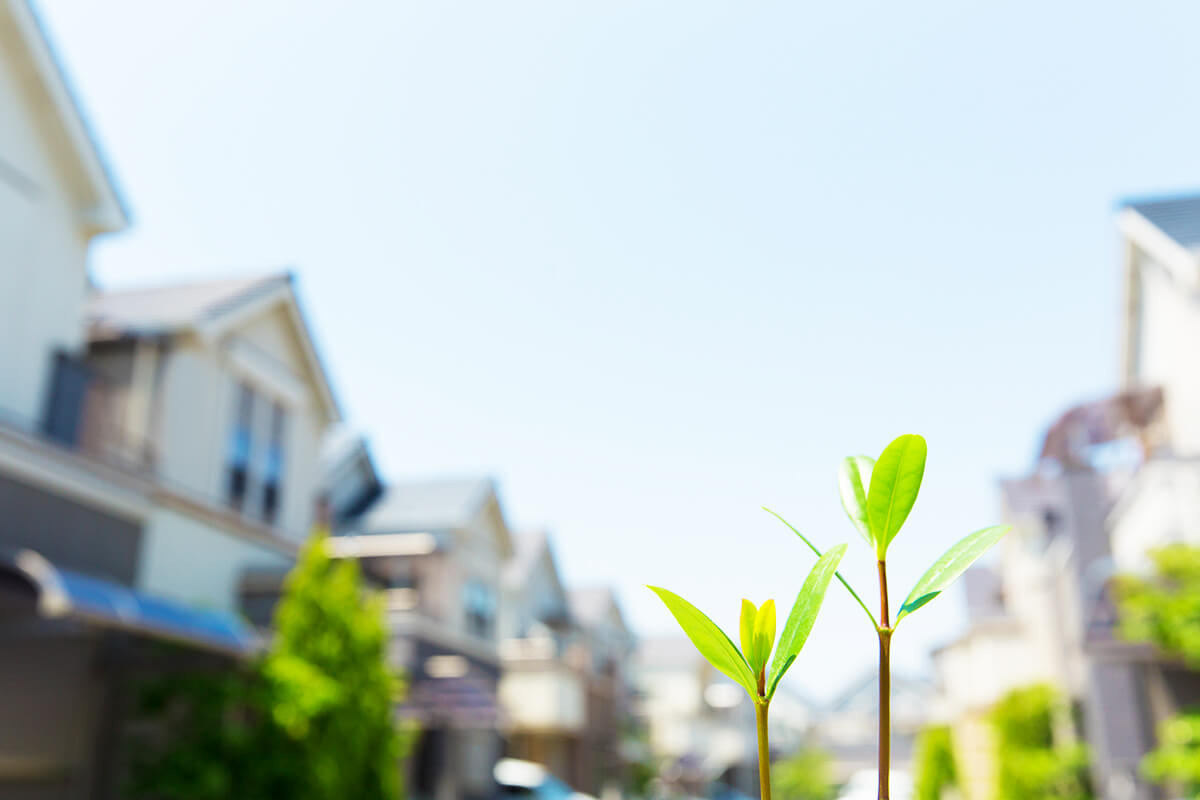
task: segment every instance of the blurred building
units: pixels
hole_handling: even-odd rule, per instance
[[[122,778],[124,716],[142,678],[182,667],[242,657],[256,646],[254,631],[240,620],[242,575],[261,567],[286,568],[309,528],[316,486],[318,442],[339,414],[287,275],[132,292],[104,292],[91,285],[87,270],[88,247],[95,235],[123,230],[128,221],[109,174],[33,13],[25,0],[0,1],[0,321],[5,333],[0,363],[0,664],[0,796],[18,798],[113,797]]]
[[[832,781],[838,785],[846,784],[856,772],[878,770],[879,698],[878,672],[873,670],[849,686],[827,707],[816,712],[812,734],[808,740],[832,758]],[[927,681],[893,674],[891,681],[891,761],[893,770],[908,771],[911,767],[916,736],[929,722],[934,694],[933,686]]]
[[[584,737],[587,724],[588,701],[586,652],[582,644],[549,537],[542,533],[527,533],[515,537],[515,553],[504,569],[504,592],[501,613],[501,652],[503,671],[499,692],[506,715],[507,755],[545,765],[548,770],[576,789],[595,792],[585,768]]]
[[[975,569],[967,574],[970,626],[965,634],[936,653],[946,717],[952,722],[969,800],[991,798],[995,772],[986,713],[1007,690],[1047,682],[1061,689],[1082,712],[1082,731],[1076,731],[1065,708],[1056,735],[1085,738],[1093,758],[1093,775],[1100,797],[1122,800],[1161,797],[1161,792],[1141,778],[1139,762],[1154,745],[1157,723],[1200,699],[1200,678],[1156,654],[1147,646],[1123,641],[1116,635],[1117,611],[1110,589],[1113,575],[1146,569],[1146,551],[1172,542],[1200,543],[1200,372],[1191,349],[1200,334],[1200,196],[1129,202],[1119,212],[1124,288],[1120,389],[1114,395],[1068,409],[1048,430],[1032,474],[1001,484],[1005,515],[1015,528],[1001,545],[999,563],[993,570]]]
[[[582,742],[584,783],[598,793],[602,787],[615,788],[621,786],[626,778],[622,747],[624,736],[632,723],[632,680],[630,662],[635,649],[635,638],[623,615],[615,593],[610,587],[594,587],[573,588],[569,593],[569,603],[573,617],[579,628],[586,673],[586,698],[587,722]]]
[[[650,751],[658,761],[663,793],[673,796],[707,796],[729,790],[750,797],[758,796],[757,779],[758,770],[755,713],[753,703],[742,687],[713,668],[684,636],[672,636],[641,639],[634,659],[637,694],[637,716],[646,732]],[[817,712],[808,701],[781,684],[773,702],[769,721],[772,758],[783,758],[814,742]]]
[[[634,642],[613,593],[607,589],[565,590],[550,539],[544,532],[518,535],[514,556],[505,567],[505,590],[501,616],[503,675],[500,694],[507,718],[508,755],[543,764],[577,790],[597,795],[621,788],[625,778],[625,760],[622,746],[629,728],[631,713],[630,659]]]
[[[391,484],[358,514],[345,514],[347,499],[372,482],[367,475],[366,450],[351,446],[350,461],[358,460],[357,468],[339,462],[340,474],[353,485],[349,488],[330,488],[341,500],[333,512],[344,518],[332,542],[338,556],[355,558],[386,593],[392,660],[409,677],[408,695],[399,713],[420,725],[419,741],[409,763],[408,789],[414,797],[435,800],[490,797],[493,791],[492,767],[501,754],[502,712],[497,698],[500,672],[499,615],[503,563],[512,555],[512,537],[492,481],[485,479],[434,481]]]

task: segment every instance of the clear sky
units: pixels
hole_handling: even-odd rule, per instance
[[[135,216],[132,230],[96,245],[93,275],[111,287],[292,267],[348,417],[368,434],[386,477],[493,474],[515,527],[548,527],[570,583],[615,582],[640,633],[669,633],[675,625],[642,583],[665,584],[732,626],[741,596],[792,598],[812,562],[803,546],[758,508],[770,504],[824,544],[851,541],[846,572],[870,591],[873,560],[840,511],[834,473],[841,455],[878,452],[897,433],[923,432],[931,447],[924,492],[891,558],[896,602],[934,556],[959,536],[997,519],[996,477],[1028,468],[1043,428],[1066,405],[1112,388],[1118,365],[1119,271],[1113,212],[1118,197],[1200,186],[1200,3],[743,2],[699,0],[520,0],[389,2],[38,0],[42,12]],[[873,664],[874,635],[838,588],[789,681],[793,687],[825,698]],[[922,669],[928,649],[961,627],[961,595],[952,592],[913,617],[893,649],[902,669]]]

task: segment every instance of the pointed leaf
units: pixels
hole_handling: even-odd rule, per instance
[[[803,647],[814,625],[829,585],[847,549],[846,544],[839,544],[820,557],[803,584],[782,631],[771,669],[768,697],[772,696],[779,681]]]
[[[874,547],[868,519],[867,504],[867,487],[869,487],[871,473],[876,461],[866,456],[852,456],[844,459],[839,466],[838,474],[839,492],[844,510],[869,546]]]
[[[726,634],[710,619],[690,603],[677,595],[661,587],[647,586],[662,599],[685,633],[703,656],[717,669],[744,687],[753,698],[757,693],[754,677],[746,661]]]
[[[883,561],[888,546],[900,530],[915,503],[922,481],[927,451],[925,440],[921,436],[910,434],[896,438],[881,454],[872,471],[867,497],[868,519],[877,557]]]
[[[751,666],[756,675],[765,667],[775,641],[776,625],[776,615],[774,599],[768,599],[758,610],[753,633],[754,657]]]
[[[753,603],[747,599],[743,599],[740,620],[740,639],[743,656],[748,662],[752,660],[753,646],[753,635],[757,609]]]
[[[916,584],[905,600],[896,618],[896,625],[907,615],[929,602],[958,577],[975,561],[1000,540],[1011,529],[1007,524],[983,529],[964,538],[954,545],[934,563]]]

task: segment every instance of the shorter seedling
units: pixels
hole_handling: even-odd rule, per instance
[[[714,667],[744,688],[755,704],[760,783],[762,800],[770,800],[770,759],[767,722],[769,706],[781,679],[798,656],[813,627],[828,587],[845,552],[847,546],[841,543],[821,556],[803,584],[776,644],[776,617],[774,600],[768,600],[758,607],[748,600],[743,600],[740,624],[741,649],[709,618],[686,600],[663,588],[648,586],[661,598],[696,648]]]

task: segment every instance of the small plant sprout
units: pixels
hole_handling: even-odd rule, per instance
[[[758,607],[748,600],[743,600],[740,621],[741,651],[723,631],[696,607],[668,590],[652,586],[648,587],[660,597],[697,649],[714,667],[744,688],[754,702],[756,714],[761,800],[770,800],[770,759],[767,722],[769,705],[781,679],[799,654],[815,622],[829,584],[846,550],[843,543],[831,549],[819,559],[805,581],[784,625],[776,646],[776,614],[774,600],[768,600]]]
[[[971,534],[952,546],[926,571],[906,597],[892,622],[889,611],[886,559],[888,549],[908,517],[915,503],[923,478],[927,452],[926,442],[921,436],[909,434],[899,437],[889,444],[877,460],[864,456],[844,458],[839,470],[839,490],[844,511],[875,555],[879,582],[880,616],[878,620],[841,574],[835,575],[863,609],[877,634],[879,645],[879,749],[878,758],[879,800],[889,800],[890,738],[890,649],[893,633],[902,620],[931,601],[1008,532],[1009,526],[988,527]],[[812,542],[772,510],[765,509],[783,522],[820,557],[820,552]]]

